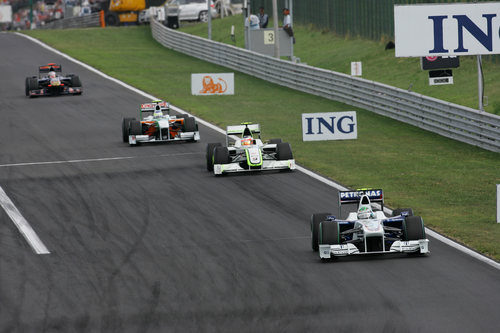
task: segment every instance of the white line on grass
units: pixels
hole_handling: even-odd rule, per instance
[[[151,100],[156,100],[157,98],[149,94],[131,86],[115,78],[111,77],[88,65],[75,59],[70,56],[59,51],[32,37],[23,34],[17,33],[22,36],[29,39],[47,49],[71,61],[76,63],[97,74],[114,82]],[[427,228],[426,229],[426,233],[432,237],[460,251],[469,255],[494,267],[500,270],[500,263],[497,262],[447,238]],[[333,181],[297,165],[297,170],[322,182],[341,191],[350,190]],[[198,122],[222,134],[227,134],[224,130],[198,117],[194,116]],[[189,114],[188,112],[172,105],[171,108],[175,111],[185,114]],[[390,209],[385,208],[384,211],[393,213]]]
[[[1,186],[0,188],[0,204],[12,220],[20,232],[32,248],[37,254],[49,254],[49,251],[43,243],[27,221],[22,215],[10,199],[5,192]]]

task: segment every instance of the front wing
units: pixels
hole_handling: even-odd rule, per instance
[[[251,171],[274,170],[281,170],[285,169],[294,170],[296,167],[294,158],[289,160],[263,160],[260,168],[242,168],[238,162],[226,164],[214,164],[214,175],[220,175],[224,173],[248,172]]]
[[[321,259],[328,259],[334,256],[347,256],[351,255],[374,254],[401,253],[417,253],[424,254],[429,253],[428,245],[429,241],[428,239],[419,239],[421,240],[405,241],[394,241],[391,246],[389,251],[365,252],[360,252],[358,248],[352,243],[334,245],[322,244],[319,245],[319,254]]]
[[[54,89],[45,88],[39,89],[30,90],[29,93],[29,97],[47,96],[58,95],[78,95],[82,93],[82,89],[79,87],[65,87],[62,89],[57,91]]]
[[[129,135],[129,145],[135,145],[139,143],[152,143],[178,141],[200,141],[200,136],[199,131],[195,131],[193,132],[183,132],[179,133],[179,135],[174,137],[166,138],[159,139],[153,136],[145,135]]]

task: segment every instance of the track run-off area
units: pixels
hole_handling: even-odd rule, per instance
[[[224,135],[213,125],[200,121],[201,142],[197,143],[175,143],[130,147],[121,141],[121,119],[136,116],[139,105],[149,97],[20,35],[0,33],[0,153],[0,332],[313,332],[322,330],[364,332],[496,332],[500,326],[497,308],[500,303],[500,271],[497,263],[478,259],[430,235],[430,256],[418,257],[404,255],[345,258],[325,263],[311,250],[309,220],[311,213],[337,211],[337,189],[328,181],[306,170],[215,177],[205,168],[205,147],[207,142],[224,142]],[[50,62],[61,63],[64,73],[78,73],[85,89],[81,96],[66,96],[29,99],[24,94],[24,77],[36,74],[37,66]],[[38,240],[31,243],[25,233],[28,225]]]

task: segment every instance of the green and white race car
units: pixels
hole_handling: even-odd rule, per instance
[[[260,137],[260,124],[244,123],[240,125],[228,126],[226,132],[226,147],[219,143],[208,143],[206,152],[207,169],[217,175],[228,173],[267,170],[295,170],[295,162],[289,142],[285,143],[280,139],[271,139],[269,142],[263,143]],[[230,135],[236,136],[235,141],[230,143]]]

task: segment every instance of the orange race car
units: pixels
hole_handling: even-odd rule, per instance
[[[170,110],[169,103],[162,101],[155,101],[141,105],[140,115],[141,121],[134,118],[124,118],[122,122],[122,130],[123,142],[127,142],[131,145],[135,145],[139,143],[178,141],[191,141],[195,142],[200,140],[197,122],[194,117],[189,117],[188,115],[170,116]]]

